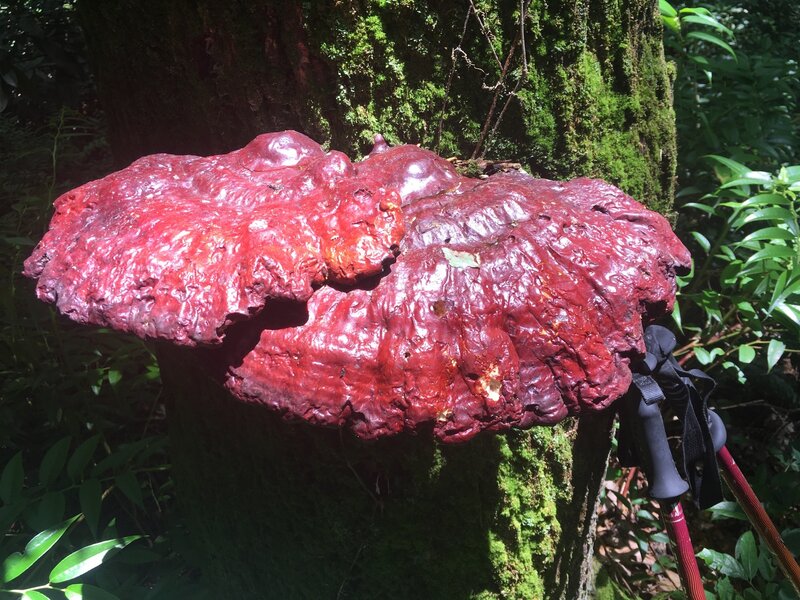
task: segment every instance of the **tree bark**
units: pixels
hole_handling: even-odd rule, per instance
[[[310,2],[175,0],[171,2],[81,0],[79,7],[101,97],[109,117],[109,140],[120,164],[150,152],[207,154],[232,150],[262,132],[292,128],[351,155],[367,151],[374,133],[383,133],[391,143],[419,143],[449,157],[517,161],[535,175],[559,179],[582,175],[603,177],[658,211],[668,211],[674,189],[675,139],[670,72],[663,56],[657,3],[649,0],[387,2],[378,0]],[[584,598],[590,588],[594,513],[610,446],[612,414],[592,415],[551,428],[484,436],[459,446],[440,446],[423,434],[364,444],[340,432],[284,423],[264,410],[233,401],[210,375],[214,352],[158,349],[169,404],[175,472],[181,503],[205,559],[204,570],[222,598]]]

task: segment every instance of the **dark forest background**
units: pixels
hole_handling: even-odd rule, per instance
[[[77,327],[34,298],[34,283],[21,277],[21,264],[46,229],[53,201],[61,192],[110,172],[116,165],[106,140],[106,118],[94,83],[76,7],[66,1],[0,1],[0,334],[0,510],[2,595],[11,598],[204,598],[203,572],[195,568],[194,546],[175,504],[158,367],[151,350],[141,341],[106,330]],[[722,0],[683,6],[660,2],[666,51],[675,69],[674,100],[678,132],[678,177],[674,219],[677,231],[696,257],[693,273],[681,281],[679,304],[671,324],[680,337],[678,357],[683,364],[704,369],[718,379],[720,387],[713,401],[729,427],[729,444],[795,554],[800,553],[800,233],[800,116],[799,112],[800,9],[792,0]],[[611,463],[602,500],[597,542],[598,598],[681,598],[674,560],[669,553],[656,506],[647,501],[642,474]],[[689,514],[710,597],[722,600],[795,598],[734,502],[725,502],[704,513]],[[502,161],[506,148],[497,144],[484,157]]]

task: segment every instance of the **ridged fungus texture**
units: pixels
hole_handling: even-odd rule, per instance
[[[379,135],[372,153],[357,164],[293,131],[261,135],[241,150],[213,157],[158,155],[144,157],[123,170],[59,197],[50,229],[25,265],[25,274],[38,278],[37,294],[74,319],[190,346],[226,343],[209,354],[235,397],[273,409],[289,419],[348,428],[365,440],[431,426],[441,441],[460,442],[484,431],[555,423],[571,414],[605,408],[625,393],[631,381],[630,361],[643,354],[642,324],[667,313],[674,303],[676,270],[688,267],[690,258],[665,219],[601,180],[548,181],[514,171],[476,180],[459,175],[448,161],[416,146],[389,147]]]
[[[624,394],[631,383],[630,360],[643,354],[642,323],[668,313],[674,301],[676,269],[688,268],[690,257],[663,217],[646,209],[617,188],[600,180],[584,179],[562,182],[535,179],[523,173],[503,173],[481,180],[460,177],[445,160],[415,146],[388,147],[378,138],[374,151],[356,168],[396,189],[402,198],[406,231],[397,260],[372,281],[353,287],[323,287],[306,303],[307,318],[286,318],[287,326],[264,329],[256,346],[231,343],[227,387],[240,399],[269,406],[287,418],[352,429],[360,438],[371,439],[431,424],[440,441],[462,442],[482,431],[555,423],[570,414],[602,409]],[[274,305],[274,312],[293,311],[292,306]]]
[[[25,274],[38,279],[37,297],[57,305],[60,311],[78,322],[107,326],[143,337],[168,339],[180,345],[215,344],[221,342],[225,329],[233,322],[256,314],[270,299],[309,300],[315,288],[327,282],[347,284],[380,272],[384,261],[393,258],[404,232],[399,195],[370,174],[359,174],[351,161],[341,152],[325,152],[318,144],[297,132],[263,134],[241,149],[224,155],[201,157],[160,154],[143,157],[124,169],[58,197],[49,230],[25,264]]]

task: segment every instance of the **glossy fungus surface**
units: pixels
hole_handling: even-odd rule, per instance
[[[580,179],[565,183],[534,179],[522,173],[501,174],[482,180],[461,178],[440,157],[411,146],[388,149],[378,142],[375,153],[358,166],[400,190],[407,230],[396,263],[368,285],[345,289],[323,288],[313,295],[302,312],[282,304],[271,307],[280,326],[264,329],[256,346],[231,343],[228,387],[240,399],[268,405],[289,418],[348,428],[367,439],[409,431],[433,422],[434,434],[443,441],[463,441],[483,430],[497,430],[558,422],[567,415],[604,408],[625,393],[631,381],[629,360],[643,352],[642,321],[667,313],[675,295],[674,269],[689,266],[689,256],[662,216],[647,210],[615,187],[598,180]]]
[[[399,195],[369,174],[358,174],[350,160],[340,152],[324,152],[318,144],[295,131],[260,135],[244,148],[224,155],[204,157],[159,154],[141,158],[123,170],[84,185],[58,198],[50,228],[25,265],[25,275],[38,278],[37,297],[56,304],[61,312],[80,322],[109,326],[147,338],[164,338],[183,345],[220,343],[228,324],[257,313],[268,299],[308,300],[315,288],[329,281],[346,284],[381,271],[383,261],[394,256],[403,232]]]
[[[390,147],[378,136],[373,152],[357,164],[295,132],[261,135],[240,151],[213,157],[147,156],[118,172],[59,197],[51,227],[26,264],[26,274],[38,278],[37,293],[72,318],[189,346],[225,343],[207,354],[235,397],[270,408],[290,419],[349,428],[365,440],[431,426],[442,441],[463,441],[482,431],[555,423],[569,414],[602,409],[624,394],[631,382],[630,361],[643,353],[643,323],[669,312],[675,297],[675,270],[689,266],[689,256],[663,217],[646,209],[615,187],[599,180],[547,181],[512,171],[477,180],[459,176],[448,161],[416,146]]]

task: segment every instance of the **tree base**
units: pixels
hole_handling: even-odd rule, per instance
[[[345,432],[285,422],[263,407],[235,401],[210,375],[207,361],[214,353],[162,347],[158,353],[169,401],[172,452],[180,505],[205,560],[202,569],[220,597],[301,599],[448,598],[584,598],[591,571],[594,511],[610,446],[612,413],[592,415],[551,428],[542,427],[500,435],[487,434],[461,445],[438,445],[428,431],[366,443]]]

